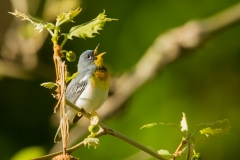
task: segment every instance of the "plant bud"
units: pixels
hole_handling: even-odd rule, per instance
[[[99,131],[99,127],[96,125],[91,124],[88,128],[89,132],[93,133],[97,133]]]
[[[66,59],[70,62],[72,62],[76,60],[76,54],[74,52],[70,51],[66,53]]]

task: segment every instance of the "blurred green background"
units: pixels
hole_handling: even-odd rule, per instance
[[[14,64],[32,78],[18,78],[14,76],[15,72],[11,75],[0,73],[0,107],[1,111],[0,122],[0,159],[10,159],[19,151],[30,146],[41,146],[35,148],[40,152],[36,156],[46,153],[52,148],[54,135],[57,128],[57,123],[53,123],[53,108],[56,102],[51,95],[52,91],[39,86],[42,82],[54,81],[55,77],[52,56],[52,48],[51,37],[45,34],[44,44],[38,43],[40,48],[31,54],[15,47],[34,35],[44,35],[31,28],[27,30],[27,23],[20,24],[25,27],[19,27],[20,21],[13,22],[14,17],[6,12],[17,9],[42,19],[53,21],[56,14],[76,8],[80,5],[84,9],[75,20],[76,24],[84,23],[94,18],[105,9],[108,17],[120,19],[116,21],[107,23],[104,28],[95,38],[85,40],[76,38],[67,42],[65,49],[74,51],[78,55],[88,49],[94,49],[97,44],[101,44],[100,51],[107,51],[104,60],[110,71],[112,76],[119,75],[132,68],[159,34],[184,24],[189,20],[206,18],[238,2],[237,0],[183,0],[179,1],[175,0],[153,0],[149,1],[143,0],[113,1],[87,0],[65,0],[60,1],[54,0],[38,0],[34,1],[26,0],[14,0],[10,1],[0,0],[1,4],[0,9],[0,52],[1,62],[8,64]],[[206,144],[198,145],[196,149],[202,156],[203,160],[213,160],[240,159],[239,153],[240,143],[240,62],[240,25],[238,24],[222,32],[188,56],[182,58],[169,65],[157,75],[141,87],[128,101],[119,113],[104,121],[106,125],[126,135],[155,150],[164,149],[174,152],[181,140],[181,136],[176,129],[166,126],[158,126],[150,129],[138,130],[142,125],[154,122],[167,122],[180,123],[182,111],[187,115],[190,131],[194,129],[195,124],[229,118],[232,127],[229,134],[219,137],[209,137]],[[114,159],[118,160],[127,158],[139,152],[139,150],[118,139],[108,136],[100,137],[100,147],[96,149],[81,148],[73,153],[82,160],[91,159]],[[68,68],[71,73],[76,72],[76,62],[68,63]],[[66,31],[74,24],[70,23],[63,27],[61,31]],[[23,36],[22,40],[16,41],[16,36]],[[9,29],[15,30],[16,34],[10,34]],[[32,46],[28,45],[26,50],[30,50]],[[28,62],[36,62],[30,66]],[[142,159],[155,159],[147,157]],[[10,50],[14,49],[14,55]],[[4,68],[0,65],[0,70]]]

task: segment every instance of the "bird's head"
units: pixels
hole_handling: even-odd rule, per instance
[[[102,56],[107,52],[99,53],[101,54],[96,53],[98,52],[98,46],[100,45],[98,45],[95,50],[87,50],[81,54],[78,64],[78,71],[81,71],[87,68],[90,69],[99,68],[103,67],[103,60]]]

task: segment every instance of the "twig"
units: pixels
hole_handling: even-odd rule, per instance
[[[63,148],[63,152],[64,156],[66,154],[67,142],[69,135],[69,130],[68,115],[67,117],[65,110],[66,112],[66,108],[65,93],[66,87],[65,78],[66,68],[65,63],[64,61],[61,65],[61,67],[59,69],[60,73],[59,71],[60,77],[61,91],[60,93],[62,96],[60,108],[60,118],[61,124],[60,122],[61,127],[62,141]]]
[[[102,130],[94,136],[97,138],[104,135],[110,135],[118,138],[130,144],[156,158],[160,160],[166,160],[165,158],[150,149],[139,143],[120,133],[112,129],[111,129],[102,123],[100,121],[98,124],[102,129]],[[71,101],[66,100],[66,104],[79,112],[81,112],[82,115],[89,119],[90,119],[90,114],[85,112],[81,109],[76,106],[70,102]],[[66,153],[70,153],[79,148],[83,146],[84,144],[84,142],[82,141],[76,145],[66,150]],[[34,160],[42,160],[47,158],[51,158],[52,157],[60,154],[64,152],[60,151],[62,152],[58,152],[54,153],[48,155],[33,159]]]
[[[137,142],[122,134],[112,129],[111,129],[102,123],[100,122],[97,124],[104,130],[104,134],[101,135],[107,134],[118,138],[132,145],[149,154],[156,158],[161,160],[165,160],[165,158],[164,158],[160,155],[146,147]],[[90,118],[90,114],[86,113],[84,113],[82,109],[80,109],[69,101],[67,99],[66,101],[67,105],[68,105],[74,109],[81,112],[82,115],[89,119]]]
[[[122,134],[109,128],[106,126],[104,126],[105,131],[106,129],[106,134],[116,137],[128,143],[150,155],[160,160],[166,160],[165,158],[160,155],[156,152],[139,143]]]

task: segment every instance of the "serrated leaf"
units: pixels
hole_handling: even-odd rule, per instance
[[[202,134],[205,134],[207,136],[212,135],[219,136],[217,135],[222,135],[228,133],[229,129],[231,128],[230,123],[228,119],[222,119],[224,120],[220,120],[212,122],[198,124],[196,127],[196,132],[198,132]]]
[[[73,36],[85,39],[86,38],[92,38],[96,36],[93,34],[99,34],[99,32],[98,31],[103,29],[104,25],[107,21],[111,21],[116,20],[118,19],[108,18],[106,18],[105,11],[104,9],[103,13],[100,13],[96,18],[89,22],[76,26],[75,26],[71,28],[69,33],[67,34],[63,34],[66,38],[71,39],[72,39]]]
[[[100,145],[99,140],[98,138],[85,138],[83,143],[84,143],[85,146],[88,146],[89,149],[92,145],[95,149],[96,148]]]
[[[168,150],[164,150],[162,149],[158,151],[158,154],[163,155],[171,155]]]
[[[58,26],[62,24],[62,23],[69,22],[69,21],[73,22],[73,18],[75,17],[80,13],[82,9],[78,7],[76,10],[62,13],[59,15],[58,15],[56,20],[58,25]]]
[[[69,83],[67,82],[75,78],[79,73],[80,72],[77,72],[75,73],[71,76],[66,78],[66,83]]]
[[[172,123],[168,122],[160,122],[156,123],[153,123],[147,124],[141,127],[140,130],[144,128],[150,128],[156,125],[167,125],[175,127],[179,130],[180,130],[180,126],[177,124]]]
[[[15,12],[7,12],[17,17],[23,18],[20,20],[26,20],[32,23],[35,27],[35,29],[39,31],[40,32],[44,29],[54,29],[55,27],[55,25],[51,23],[47,23],[39,20],[27,14],[19,12],[20,11],[15,10]]]
[[[42,86],[46,88],[51,89],[56,86],[57,86],[57,84],[52,82],[46,82],[39,85]]]
[[[181,113],[183,114],[182,119],[180,123],[182,133],[184,131],[188,131],[188,126],[186,117],[185,113]]]

